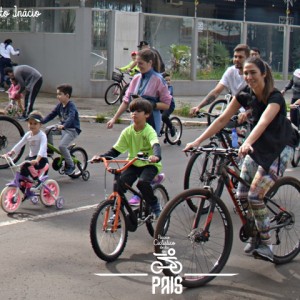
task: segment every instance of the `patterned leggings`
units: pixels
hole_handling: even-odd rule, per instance
[[[261,242],[262,244],[271,245],[271,236],[269,231],[270,223],[268,212],[263,200],[264,196],[267,192],[274,184],[277,178],[282,176],[286,168],[292,154],[293,148],[289,146],[286,146],[280,156],[280,160],[276,159],[271,165],[268,174],[263,168],[253,161],[253,160],[248,154],[245,158],[242,167],[240,176],[246,181],[251,183],[250,189],[241,183],[238,184],[237,192],[237,196],[241,201],[247,199],[249,203],[249,209],[252,213],[255,219],[257,229],[260,234]]]

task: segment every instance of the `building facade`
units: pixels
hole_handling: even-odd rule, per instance
[[[69,81],[74,87],[74,96],[103,97],[106,88],[111,82],[111,74],[115,67],[127,64],[130,59],[130,52],[135,50],[139,40],[146,40],[161,53],[168,69],[178,73],[176,85],[182,85],[177,89],[177,94],[188,95],[203,95],[210,87],[206,88],[205,80],[201,80],[201,88],[199,88],[199,80],[212,70],[218,69],[222,71],[229,65],[234,46],[242,42],[260,48],[262,56],[271,66],[278,79],[287,80],[287,75],[300,65],[300,26],[294,23],[298,23],[299,2],[269,1],[244,0],[228,1],[199,0],[200,4],[195,7],[195,1],[173,1],[169,0],[143,1],[39,0],[1,0],[2,9],[11,11],[16,7],[21,11],[39,11],[41,16],[37,18],[0,18],[0,40],[12,38],[16,47],[21,49],[21,55],[15,58],[17,63],[31,65],[41,71],[44,76],[43,91],[53,92],[58,84]],[[175,46],[187,48],[185,57],[178,59],[180,70],[174,70],[174,56],[172,50]],[[288,19],[284,19],[285,8],[291,6]],[[281,11],[283,15],[279,22]],[[264,22],[258,21],[264,18]]]

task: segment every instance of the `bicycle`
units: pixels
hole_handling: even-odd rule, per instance
[[[297,146],[294,150],[293,156],[291,161],[291,165],[294,167],[297,167],[300,161],[300,142],[298,146],[298,148]],[[299,116],[300,114],[300,106],[298,105],[296,109],[298,109],[298,118],[300,118]],[[300,124],[298,127],[298,132],[300,136]]]
[[[75,172],[68,176],[75,179],[81,176],[84,181],[88,181],[90,177],[90,171],[86,170],[88,163],[88,156],[86,151],[84,148],[80,147],[75,144],[71,144],[68,148],[70,152],[73,162],[75,166]],[[58,171],[61,175],[65,174],[65,160],[60,151],[60,150],[50,143],[48,141],[47,146],[48,157],[50,157],[53,159],[52,164],[52,168],[56,171]],[[51,131],[57,130],[57,125],[47,127],[47,138]],[[60,156],[53,158],[55,152]]]
[[[90,224],[90,236],[92,247],[95,253],[99,258],[108,262],[114,261],[121,255],[125,248],[128,236],[128,231],[133,232],[137,230],[141,225],[145,224],[150,235],[154,236],[154,224],[151,209],[143,198],[142,194],[132,187],[126,184],[128,190],[142,199],[138,207],[131,208],[125,195],[118,192],[118,187],[121,181],[120,177],[122,172],[130,166],[137,160],[147,160],[144,154],[138,154],[138,156],[130,160],[112,159],[102,157],[101,159],[107,171],[114,175],[114,181],[113,192],[104,201],[100,202],[93,215]],[[169,199],[168,193],[163,185],[159,183],[152,186],[155,195],[160,203],[161,207],[165,205]],[[111,168],[110,164],[117,164],[118,168]],[[121,166],[118,164],[126,164]]]
[[[181,120],[178,117],[174,116],[170,118],[170,120],[174,129],[175,129],[175,134],[172,136],[170,129],[166,124],[166,123],[162,121],[162,124],[161,129],[159,135],[160,137],[164,135],[165,135],[164,142],[164,143],[168,143],[167,142],[172,145],[178,144],[176,145],[181,145],[181,139],[183,128]]]
[[[211,187],[200,189],[200,188],[185,190],[167,203],[158,220],[155,232],[155,253],[164,252],[158,245],[162,240],[167,238],[176,252],[177,256],[183,267],[183,271],[179,274],[182,278],[182,285],[186,287],[199,287],[214,279],[214,274],[220,273],[228,260],[231,251],[233,240],[233,227],[232,220],[227,207],[221,199],[212,191]],[[278,179],[266,194],[264,199],[271,221],[271,231],[274,257],[272,263],[277,264],[288,263],[297,256],[300,251],[300,218],[296,217],[300,215],[300,204],[299,200],[300,182],[294,177],[283,177]],[[219,184],[225,184],[242,225],[238,236],[242,242],[246,242],[250,237],[259,237],[253,217],[249,216],[247,207],[237,199],[231,176],[245,185],[250,186],[238,174],[228,166],[228,160],[232,157],[237,155],[237,149],[211,148],[201,147],[193,151],[209,152],[219,158],[217,174]],[[196,213],[190,209],[187,200],[198,201]],[[178,276],[169,269],[163,269],[164,274],[168,276]],[[209,202],[209,210],[207,214],[203,214],[202,209]]]
[[[127,73],[123,72],[116,68],[117,71],[120,71],[118,72],[113,72],[112,74],[112,78],[115,82],[108,87],[105,93],[104,97],[105,101],[108,105],[112,105],[118,102],[122,103],[123,96],[124,96],[128,88],[129,84],[124,78]]]
[[[54,180],[49,178],[46,174],[49,167],[48,163],[43,169],[39,170],[39,179],[41,183],[38,188],[32,188],[36,182],[33,180],[20,174],[20,169],[23,164],[31,162],[29,161],[25,161],[17,165],[16,165],[11,157],[4,158],[10,166],[13,174],[15,178],[5,186],[0,195],[1,206],[3,210],[7,213],[13,213],[20,207],[21,203],[27,199],[30,199],[33,204],[37,204],[39,200],[47,207],[55,205],[59,209],[63,208],[64,202],[64,198],[60,196],[60,189],[58,183]]]
[[[2,154],[7,153],[22,137],[25,133],[23,128],[20,123],[16,120],[8,116],[0,116],[0,150]],[[13,162],[16,163],[22,156],[24,152],[25,148],[25,145],[20,151],[13,156]],[[4,160],[0,160],[0,169],[4,169],[9,167],[9,164]]]
[[[231,100],[232,98],[231,94],[226,94],[224,97],[224,99],[219,99],[214,101],[210,106],[208,110],[207,118],[207,122],[208,126],[213,122],[215,118],[216,118],[221,114],[222,114]]]

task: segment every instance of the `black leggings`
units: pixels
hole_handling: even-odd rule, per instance
[[[35,84],[32,89],[31,91],[26,91],[25,95],[24,104],[24,108],[25,108],[23,117],[26,117],[32,112],[34,103],[38,93],[42,85],[43,81],[42,76]]]
[[[20,171],[20,175],[27,177],[31,176],[34,180],[38,179],[38,177],[37,176],[33,176],[30,171],[29,168],[31,165],[30,163],[26,163],[24,164],[23,164]],[[48,163],[48,159],[46,157],[42,157],[38,164],[34,165],[34,168],[37,170],[43,169]],[[31,160],[29,161],[36,159],[36,156],[32,157],[26,157],[26,160]],[[45,175],[47,173],[46,171]]]
[[[137,187],[140,191],[144,198],[147,203],[151,206],[155,205],[157,203],[157,199],[154,194],[151,184],[152,181],[157,174],[158,170],[155,166],[149,165],[142,167],[137,167],[132,165],[128,169],[123,172],[121,176],[121,180],[122,184],[119,188],[119,194],[125,194],[126,190],[124,183],[129,184],[127,185],[132,186],[134,182],[138,179]]]

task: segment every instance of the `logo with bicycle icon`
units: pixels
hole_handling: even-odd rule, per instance
[[[151,269],[152,273],[157,274],[161,274],[164,270],[168,269],[174,274],[180,274],[183,268],[181,263],[177,260],[176,253],[175,249],[170,247],[176,243],[170,242],[168,237],[163,236],[163,242],[160,242],[160,247],[165,250],[160,253],[153,253],[157,260],[151,264]],[[181,294],[183,289],[181,283],[182,279],[179,275],[175,277],[163,276],[152,276],[152,294],[156,294],[158,291],[162,294]],[[153,244],[157,243],[156,239]]]

